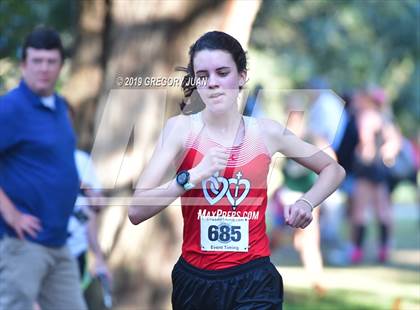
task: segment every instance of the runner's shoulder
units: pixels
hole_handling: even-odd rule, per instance
[[[171,143],[172,142],[176,144],[183,145],[183,143],[187,138],[191,127],[190,123],[191,121],[189,116],[184,115],[180,114],[169,118],[166,122],[164,128],[163,133],[163,137],[171,139]]]
[[[274,138],[278,139],[279,137],[280,136],[284,134],[285,127],[283,125],[276,121],[271,119],[265,118],[257,118],[256,120],[263,135],[270,138]]]
[[[282,124],[277,121],[271,119],[265,118],[258,118],[257,121],[261,134],[263,140],[270,154],[273,155],[277,152],[281,152],[284,145],[288,142],[284,140],[286,128]]]

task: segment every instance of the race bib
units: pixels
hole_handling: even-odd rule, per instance
[[[228,217],[206,216],[200,216],[200,230],[201,250],[206,251],[240,252],[248,252],[249,244],[249,219],[242,217]]]

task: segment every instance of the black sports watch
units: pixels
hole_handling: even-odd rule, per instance
[[[190,178],[190,174],[188,171],[184,170],[182,171],[181,171],[177,174],[176,179],[177,184],[183,187],[185,191],[187,191],[195,187],[194,184],[193,184],[189,182]]]

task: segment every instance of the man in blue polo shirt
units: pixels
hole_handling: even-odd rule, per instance
[[[79,189],[79,181],[74,159],[75,139],[68,116],[66,102],[53,91],[64,60],[62,44],[59,35],[52,29],[40,27],[28,35],[23,45],[21,69],[22,79],[18,87],[10,91],[0,98],[0,309],[32,309],[36,300],[43,309],[86,309],[79,285],[79,275],[76,263],[66,246],[67,226]]]

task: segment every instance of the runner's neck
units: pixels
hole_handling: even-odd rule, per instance
[[[239,112],[235,111],[232,113],[227,113],[223,115],[212,115],[204,110],[201,114],[201,119],[203,123],[210,131],[215,133],[218,135],[225,135],[234,134],[237,132],[240,125],[242,121],[242,116]]]

